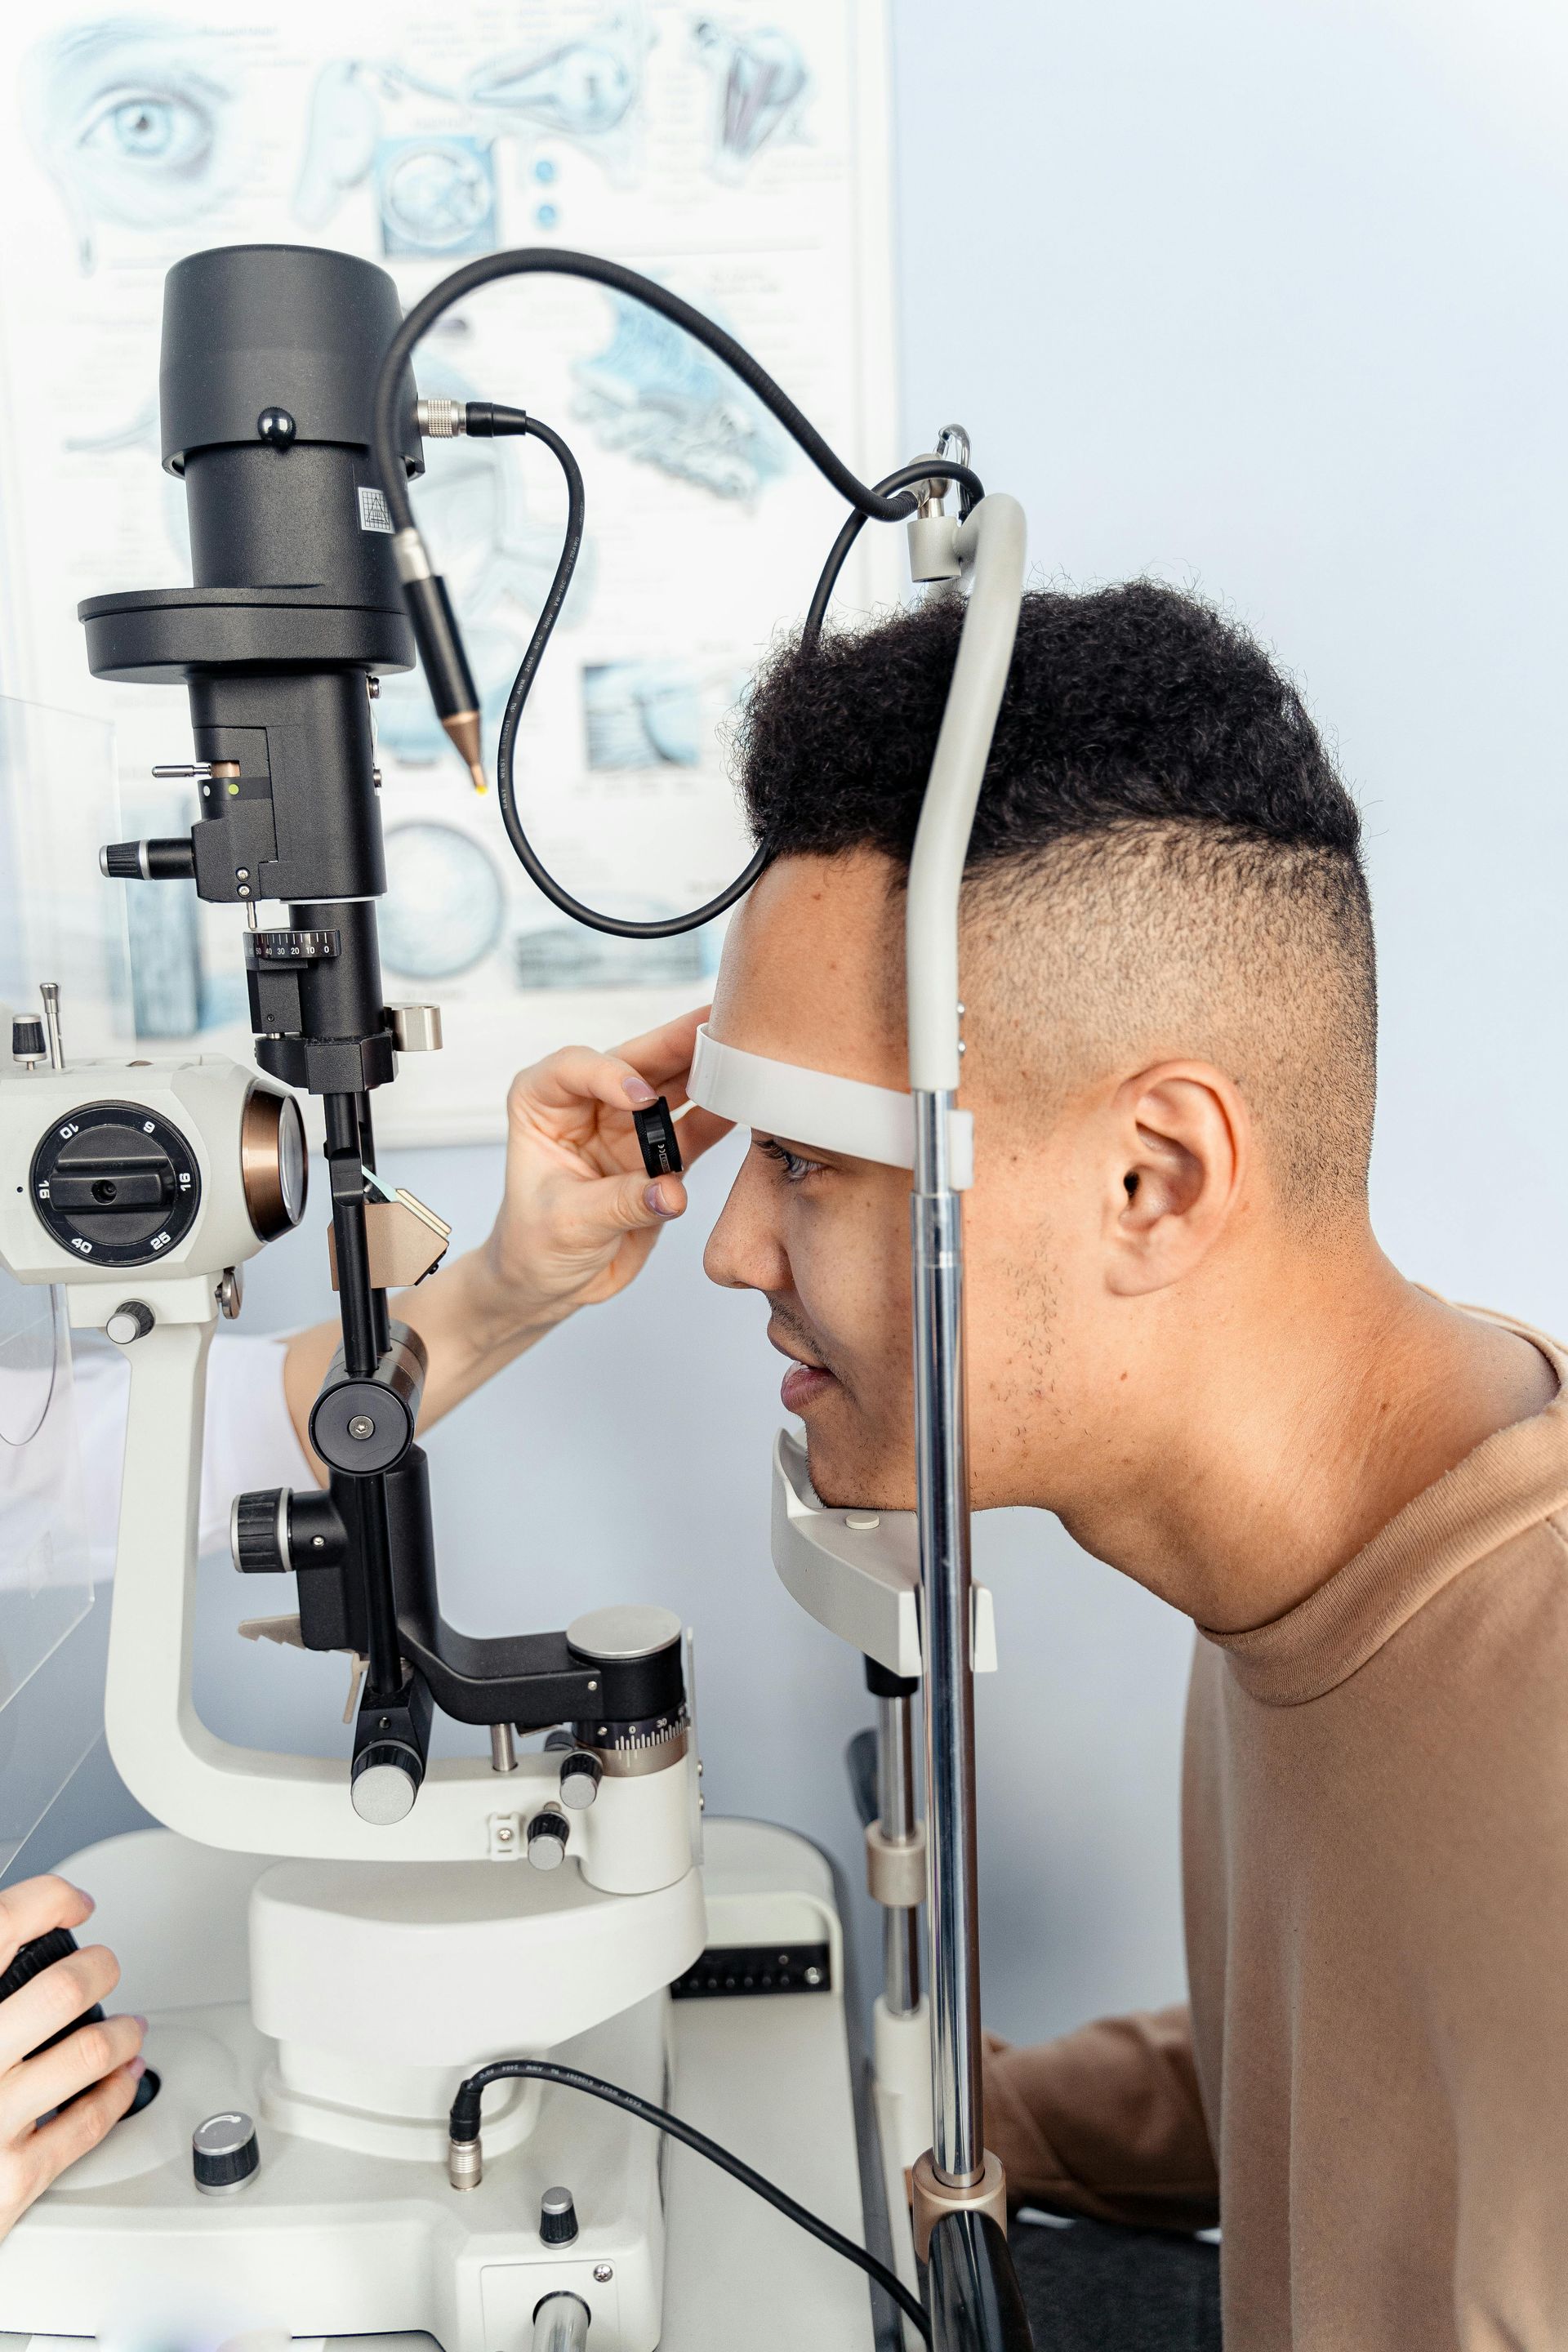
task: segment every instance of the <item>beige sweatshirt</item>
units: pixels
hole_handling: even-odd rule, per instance
[[[1012,2197],[1069,2212],[1190,2229],[1220,2221],[1226,2352],[1541,2352],[1568,2347],[1568,1392],[1534,1418],[1500,1432],[1403,1510],[1363,1550],[1299,1606],[1259,1631],[1198,1640],[1189,1698],[1184,1784],[1184,1845],[1190,2009],[1101,2022],[1036,2050],[988,2044],[987,2141],[1005,2163]],[[1568,1361],[1554,1343],[1524,1330],[1565,1381]]]

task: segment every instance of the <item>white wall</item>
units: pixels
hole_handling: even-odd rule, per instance
[[[1146,571],[1222,597],[1297,676],[1368,811],[1383,965],[1384,1040],[1375,1203],[1385,1243],[1408,1271],[1449,1290],[1568,1327],[1556,979],[1563,810],[1564,362],[1563,37],[1543,5],[1257,5],[1250,0],[950,7],[895,0],[904,418],[889,463],[955,415],[969,425],[984,478],[1025,500],[1039,578],[1089,583]],[[626,1299],[569,1328],[431,1437],[447,1612],[473,1630],[559,1622],[586,1601],[635,1593],[668,1600],[698,1624],[710,1803],[798,1822],[858,1871],[839,1750],[868,1712],[855,1664],[788,1604],[766,1564],[767,1458],[777,1375],[757,1307],[709,1290],[696,1265],[724,1171],[699,1175],[695,1211]],[[1172,1997],[1181,1985],[1174,1775],[1188,1629],[1139,1590],[1079,1554],[1052,1524],[1014,1514],[979,1528],[979,1566],[996,1589],[1005,1665],[980,1705],[987,2014],[1005,2032],[1043,2033],[1099,2010]],[[215,1568],[201,1676],[230,1723],[313,1719],[342,1706],[336,1664],[237,1649],[219,1621],[239,1613],[233,1579]],[[253,1269],[247,1328],[269,1328],[326,1310],[318,1216],[310,1239],[275,1249]],[[403,1154],[391,1169],[476,1239],[489,1217],[496,1153]]]

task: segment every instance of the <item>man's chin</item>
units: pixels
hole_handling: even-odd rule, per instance
[[[872,1447],[821,1428],[815,1418],[805,1423],[807,1460],[813,1491],[827,1508],[888,1511],[913,1509],[915,1499],[912,1478],[900,1473]]]

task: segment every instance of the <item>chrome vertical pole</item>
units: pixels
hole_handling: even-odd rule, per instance
[[[911,1699],[903,1695],[878,1699],[877,1793],[879,1823],[883,1838],[895,1844],[912,1844],[917,1833]],[[889,2015],[908,2016],[919,2006],[921,1985],[919,1907],[889,1905],[883,1905],[883,1998]]]
[[[970,586],[954,667],[910,861],[906,914],[909,1050],[914,1126],[911,1239],[918,1522],[923,1613],[930,1992],[932,2022],[933,2168],[937,2189],[983,2189],[986,2171],[982,2105],[969,1513],[964,1377],[962,1189],[971,1173],[954,1163],[960,1066],[959,936],[961,891],[973,818],[1009,671],[1022,595],[1026,530],[1017,502],[996,495],[984,499],[954,530],[950,548]],[[942,577],[940,562],[922,576]]]
[[[962,1203],[948,1163],[951,1093],[915,1094],[915,1175],[911,1206],[919,1534],[924,1610],[929,1914],[931,1951],[933,2159],[939,2179],[968,2187],[981,2179],[984,2152],[980,2073],[980,2021],[968,1484],[964,1381]]]

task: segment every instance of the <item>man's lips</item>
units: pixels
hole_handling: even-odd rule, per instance
[[[821,1367],[796,1362],[787,1371],[781,1385],[781,1400],[786,1411],[799,1415],[817,1398],[837,1384],[833,1375]]]
[[[837,1384],[834,1374],[822,1366],[801,1357],[796,1345],[793,1345],[770,1325],[767,1336],[772,1346],[793,1360],[781,1385],[781,1400],[786,1411],[799,1414],[815,1400]]]

